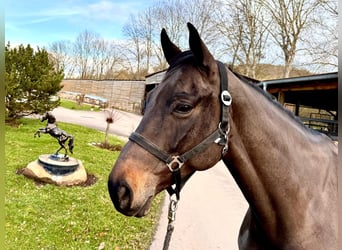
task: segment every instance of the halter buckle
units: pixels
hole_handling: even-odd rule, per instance
[[[232,102],[232,98],[230,94],[227,90],[225,90],[221,92],[221,99],[222,103],[226,106],[230,106]]]
[[[219,134],[219,137],[214,141],[215,143],[220,145],[223,146],[227,143],[227,135],[221,127],[221,121],[218,126],[217,132],[218,130]]]
[[[225,155],[228,150],[228,134],[230,130],[230,127],[228,123],[227,133],[226,131],[225,133],[221,126],[221,121],[218,126],[218,130],[220,135],[214,142],[219,145],[222,146],[224,146],[222,150],[222,155]]]
[[[182,166],[184,163],[180,160],[179,156],[172,156],[172,160],[168,163],[166,163],[167,166],[171,172],[174,172],[180,170]]]

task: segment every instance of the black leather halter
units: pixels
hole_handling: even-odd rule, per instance
[[[181,179],[180,170],[183,164],[190,159],[199,153],[203,151],[212,143],[216,143],[221,146],[225,146],[222,151],[222,155],[226,154],[228,147],[228,134],[229,130],[228,115],[228,109],[231,104],[232,100],[230,93],[228,91],[228,83],[227,72],[226,68],[222,62],[216,61],[219,69],[220,77],[221,94],[220,92],[221,108],[221,120],[219,124],[217,129],[200,143],[191,149],[184,153],[180,155],[171,155],[164,151],[159,147],[148,139],[136,132],[133,132],[128,139],[137,144],[146,150],[160,160],[164,162],[172,173],[173,177],[174,189],[172,186],[167,189],[170,195],[175,194],[178,201],[181,187]]]

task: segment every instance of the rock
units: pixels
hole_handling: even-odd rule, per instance
[[[78,185],[83,183],[87,181],[87,173],[81,161],[71,157],[66,161],[62,161],[54,160],[50,156],[52,155],[41,155],[38,159],[30,163],[22,170],[22,174],[27,177],[42,182],[54,184],[60,186],[69,186]],[[70,165],[70,170],[69,172],[65,170]],[[62,171],[54,171],[57,169],[62,169]]]

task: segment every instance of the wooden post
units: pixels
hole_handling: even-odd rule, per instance
[[[298,118],[299,115],[300,107],[300,99],[298,99],[297,103],[296,101],[295,110],[295,114]]]
[[[285,93],[282,91],[281,90],[278,94],[278,102],[283,106],[284,106],[285,100]]]

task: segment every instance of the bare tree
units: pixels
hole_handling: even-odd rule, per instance
[[[124,58],[124,50],[123,50],[121,45],[115,41],[109,41],[111,42],[107,42],[107,53],[105,58],[104,59],[103,63],[104,63],[106,67],[102,79],[116,79],[119,75],[121,70],[124,69],[124,64],[125,62],[123,58]]]
[[[104,110],[105,115],[106,119],[107,127],[106,125],[105,135],[104,146],[108,146],[109,145],[108,138],[109,133],[110,125],[115,123],[116,121],[120,119],[120,115],[118,111],[113,108],[115,107],[112,107],[109,109]]]
[[[163,54],[162,49],[160,45],[160,32],[162,28],[166,29],[172,41],[184,48],[187,46],[184,30],[185,30],[186,17],[184,13],[185,12],[185,8],[182,0],[173,0],[169,1],[161,1],[153,6],[154,29],[153,34],[153,39],[152,43],[154,62],[155,63],[154,70],[161,70],[167,68],[167,63]]]
[[[135,16],[131,15],[129,23],[126,24],[123,28],[123,32],[125,36],[129,39],[129,43],[127,47],[127,51],[129,52],[132,57],[132,59],[136,64],[135,63],[135,68],[132,68],[132,72],[134,77],[134,79],[140,79],[141,77],[141,73],[143,66],[142,66],[144,54],[145,50],[144,50],[142,33],[141,24]]]
[[[338,12],[337,8],[338,4],[337,0],[331,0],[327,1],[323,0],[321,5],[316,11],[314,16],[314,20],[315,24],[311,29],[306,32],[306,37],[303,38],[303,40],[307,46],[305,50],[306,54],[311,56],[312,60],[308,60],[308,61],[304,63],[312,68],[312,64],[316,66],[320,72],[325,69],[328,71],[337,70],[338,64],[338,34],[337,30],[338,20]]]
[[[75,41],[73,51],[73,55],[75,66],[78,70],[80,79],[86,79],[92,77],[92,70],[91,57],[94,50],[94,46],[95,42],[99,40],[99,34],[91,32],[87,30],[85,30],[85,31],[79,34]]]
[[[284,77],[289,77],[298,48],[297,47],[302,35],[303,31],[312,24],[313,16],[312,16],[315,11],[321,4],[321,0],[262,0],[258,1],[264,6],[264,8],[271,17],[272,24],[268,29],[270,34],[274,39],[274,41],[278,44],[282,51],[284,56]]]
[[[171,1],[162,1],[142,12],[136,16],[131,16],[128,23],[124,26],[123,31],[126,37],[129,39],[130,45],[127,50],[132,57],[128,59],[135,62],[134,73],[135,78],[141,79],[149,73],[151,68],[154,70],[158,70],[166,68],[166,62],[163,55],[160,44],[160,32],[162,28],[167,28],[172,37],[173,41],[180,41],[184,32],[185,25],[184,12],[184,5],[182,0],[173,0]]]
[[[144,25],[141,25],[141,34],[143,41],[144,48],[145,52],[144,51],[146,73],[149,73],[151,64],[152,64],[153,50],[153,34],[155,22],[155,20],[153,16],[153,10],[152,8],[148,8],[140,17],[139,15],[139,21],[140,23],[144,23]]]
[[[206,43],[207,46],[212,50],[213,54],[216,46],[217,33],[215,31],[215,23],[213,20],[215,17],[214,10],[220,8],[221,6],[217,4],[217,2],[213,0],[193,0],[191,1],[183,1],[185,16],[183,12],[183,16],[187,17],[187,22],[190,22],[195,25],[201,37]],[[184,26],[183,29],[184,31]]]
[[[65,41],[56,41],[49,45],[49,51],[51,58],[54,63],[57,70],[63,70],[66,78],[70,78],[73,76],[74,70],[74,66],[72,62],[71,56],[71,47],[72,45],[70,41],[63,40]]]
[[[158,35],[158,42],[160,47],[159,35],[162,28],[168,29],[167,30],[171,40],[176,44],[185,49],[188,45],[185,36],[186,35],[185,30],[185,25],[187,21],[186,10],[184,3],[184,1],[180,0],[172,0],[168,1],[162,1],[158,4],[154,6],[155,17],[157,23],[156,27],[158,30],[159,34]]]
[[[119,69],[122,61],[119,55],[118,48],[119,46],[113,41],[107,41],[100,37],[94,41],[92,46],[91,61],[91,69],[92,67],[91,74],[92,78],[96,79],[115,78],[116,75],[115,70]]]
[[[60,41],[51,45],[50,51],[58,68],[63,67],[67,77],[76,76],[82,79],[88,78],[93,79],[118,78],[143,79],[146,74],[163,69],[167,67],[160,44],[160,30],[165,27],[172,41],[179,45],[184,50],[188,48],[188,34],[185,23],[192,22],[198,30],[215,57],[234,66],[239,66],[239,70],[243,69],[243,73],[256,79],[256,66],[262,62],[271,64],[273,59],[281,53],[285,61],[284,76],[288,77],[294,64],[295,55],[305,59],[300,65],[312,66],[312,64],[337,67],[337,34],[336,30],[337,20],[337,0],[191,0],[161,0],[137,15],[131,17],[124,27],[123,32],[127,39],[124,43],[103,40],[100,35],[86,30],[78,36],[74,42]],[[267,53],[264,51],[267,45]]]
[[[91,61],[91,69],[90,73],[92,77],[93,78],[97,79],[101,79],[104,73],[107,62],[108,64],[107,56],[108,52],[107,48],[107,44],[103,38],[98,37],[92,44]]]
[[[197,27],[203,37],[209,45],[215,40],[212,30],[211,15],[214,3],[213,0],[196,0],[192,1],[178,0],[172,0],[170,1],[161,1],[157,3],[143,12],[136,16],[132,16],[124,28],[124,33],[134,46],[131,46],[130,52],[132,56],[137,62],[137,72],[144,73],[149,73],[151,66],[155,70],[160,70],[166,68],[166,62],[163,55],[160,44],[160,32],[162,28],[166,28],[169,34],[171,39],[185,49],[189,48],[185,23],[190,21]]]
[[[226,42],[222,45],[225,51],[231,51],[231,66],[239,65],[245,68],[244,74],[253,78],[256,78],[256,67],[260,62],[264,55],[264,50],[267,43],[268,33],[267,29],[269,25],[262,10],[262,6],[257,2],[252,0],[238,0],[233,2],[229,1],[221,2],[222,8],[217,9],[216,14],[216,26],[220,33],[221,37],[225,38]]]

